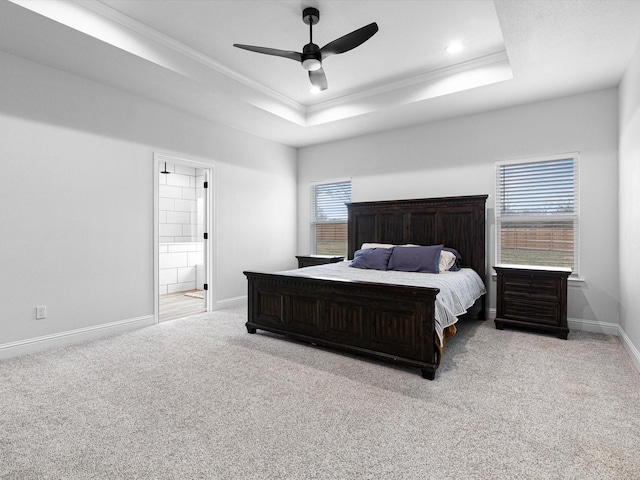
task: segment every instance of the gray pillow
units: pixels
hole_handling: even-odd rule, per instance
[[[434,245],[432,246],[396,247],[394,247],[388,263],[388,269],[391,270],[412,272],[435,273],[439,273],[439,260],[443,245]]]
[[[386,270],[393,248],[372,248],[370,249],[362,249],[355,252],[354,258],[350,264],[350,267],[365,269]]]

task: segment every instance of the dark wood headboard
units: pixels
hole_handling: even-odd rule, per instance
[[[387,201],[361,202],[347,204],[348,212],[348,258],[352,259],[355,251],[359,249],[363,243],[370,242],[378,243],[431,245],[440,244],[456,249],[463,258],[463,266],[473,268],[486,283],[486,229],[485,224],[487,195]]]

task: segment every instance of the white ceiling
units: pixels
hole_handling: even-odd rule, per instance
[[[288,145],[299,147],[425,122],[598,89],[617,86],[640,40],[640,0],[376,0],[371,1],[304,0],[160,0],[0,0],[0,50],[48,65],[158,101],[202,117]],[[313,41],[320,46],[374,21],[380,26],[377,34],[354,50],[327,58],[323,63],[330,88],[318,95],[310,94],[307,72],[296,61],[237,49],[233,42],[298,51],[309,41],[309,27],[302,22],[302,10],[309,5],[320,9],[320,22],[313,27]],[[457,55],[446,54],[445,48],[451,41],[463,42],[465,49]]]

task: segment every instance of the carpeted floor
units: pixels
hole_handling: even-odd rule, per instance
[[[249,335],[244,327],[245,308],[198,315],[95,341],[0,362],[0,479],[573,479],[640,479],[640,375],[616,337],[572,331],[567,341],[540,334],[510,330],[497,331],[491,322],[465,322],[449,343],[435,381],[423,380],[417,371],[337,353],[261,333]]]

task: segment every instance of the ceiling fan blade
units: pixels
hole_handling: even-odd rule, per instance
[[[374,22],[339,38],[329,43],[320,49],[320,52],[323,59],[330,55],[344,53],[362,44],[374,35],[378,30],[377,23]]]
[[[323,68],[313,71],[309,71],[309,76],[311,84],[315,87],[322,91],[328,89],[327,79],[325,74]]]
[[[259,53],[287,58],[300,62],[302,61],[302,54],[298,52],[281,50],[277,49],[255,46],[239,44],[234,44],[235,47]]]

